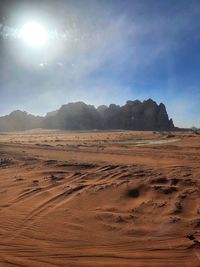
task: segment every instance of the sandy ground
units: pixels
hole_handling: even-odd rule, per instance
[[[173,266],[190,267],[200,267],[200,135],[192,133],[180,133],[134,132],[128,131],[120,132],[68,132],[35,130],[25,132],[1,134],[0,139],[0,267],[22,266],[41,267],[66,266],[109,267],[113,266],[134,267],[158,266],[167,267]]]

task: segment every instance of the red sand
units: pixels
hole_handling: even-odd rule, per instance
[[[94,266],[109,267],[114,266],[133,267],[159,266],[166,267],[175,266],[195,267],[200,266],[200,163],[200,135],[189,133],[174,133],[174,138],[166,134],[147,132],[87,132],[77,133],[73,132],[39,131],[0,135],[0,266],[29,266],[33,267],[58,266]],[[163,140],[162,144],[134,146],[135,142],[141,140]],[[176,139],[179,140],[164,144],[164,140]]]

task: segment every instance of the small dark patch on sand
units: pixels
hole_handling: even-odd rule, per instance
[[[188,179],[184,179],[181,181],[181,185],[186,186],[191,186],[195,185],[195,181],[194,181],[190,178],[186,178]]]
[[[173,211],[172,210],[172,214],[180,214],[181,213],[183,208],[180,202],[177,201],[175,204],[175,207]]]
[[[164,177],[160,177],[158,178],[154,178],[150,180],[150,183],[153,184],[157,184],[157,183],[161,184],[165,184],[169,181]]]
[[[177,185],[179,183],[179,179],[175,178],[173,178],[170,180],[170,184],[173,185]]]
[[[155,186],[153,187],[154,189],[155,190],[162,194],[170,194],[177,191],[177,188],[173,186],[169,187],[171,186],[168,187],[160,186]]]
[[[127,191],[127,196],[131,198],[138,198],[140,194],[140,188],[138,187],[130,189]]]

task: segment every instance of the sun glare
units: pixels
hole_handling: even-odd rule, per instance
[[[47,42],[48,38],[48,33],[44,26],[36,22],[30,22],[26,24],[20,29],[20,36],[29,46],[34,47],[40,47],[44,46]]]

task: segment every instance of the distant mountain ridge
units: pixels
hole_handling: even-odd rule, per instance
[[[5,132],[20,131],[37,128],[41,126],[42,126],[43,117],[31,115],[24,111],[17,110],[10,113],[11,114],[1,117],[0,118],[0,132]]]
[[[164,103],[157,104],[153,99],[149,99],[142,102],[138,100],[132,101],[127,101],[125,105],[121,106],[113,104],[107,106],[103,105],[96,108],[92,105],[88,105],[83,102],[68,103],[62,106],[56,111],[48,112],[45,117],[31,115],[24,111],[19,111],[21,110],[14,111],[8,115],[0,117],[0,132],[15,131],[19,131],[37,128],[71,130],[91,130],[95,129],[104,130],[115,130],[119,129],[130,130],[174,130],[175,128],[172,119],[169,119]]]

